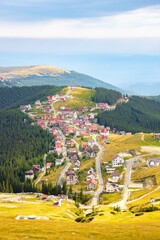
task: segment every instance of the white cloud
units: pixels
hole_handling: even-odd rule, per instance
[[[160,5],[158,5],[127,12],[113,16],[102,17],[94,18],[70,19],[55,19],[47,21],[37,22],[0,22],[0,37],[13,38],[42,38],[50,39],[54,38],[89,39],[106,39],[131,38],[160,38]]]

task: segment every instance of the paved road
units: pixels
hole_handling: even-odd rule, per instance
[[[94,196],[90,205],[90,206],[97,205],[98,203],[99,196],[102,191],[103,191],[103,187],[104,187],[103,181],[101,173],[101,169],[100,160],[103,154],[103,149],[101,145],[96,141],[96,135],[93,135],[93,140],[94,138],[95,142],[98,146],[100,150],[97,155],[96,160],[96,164],[97,176],[99,183],[99,185],[97,191],[94,192]]]
[[[60,174],[59,181],[58,179],[58,184],[61,185],[66,171],[68,170],[71,164],[69,159],[67,159],[67,164],[63,170]]]
[[[56,111],[54,107],[54,103],[58,101],[55,101],[55,102],[51,104],[51,111],[54,112],[54,118],[56,118]]]
[[[132,167],[134,163],[134,161],[136,161],[141,157],[149,156],[155,154],[153,153],[150,154],[140,155],[136,157],[130,159],[126,161],[127,169],[125,183],[124,187],[124,191],[123,200],[122,200],[118,202],[113,204],[109,204],[108,206],[119,206],[123,209],[126,209],[126,201],[128,204],[127,200],[129,196],[129,194],[130,194],[128,189],[131,178]],[[136,200],[137,199],[133,200],[136,201]]]
[[[38,178],[35,183],[35,185],[37,185],[45,174],[46,172],[46,160],[47,154],[44,154],[44,165],[42,173],[41,172]]]

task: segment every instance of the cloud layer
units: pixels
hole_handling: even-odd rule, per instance
[[[48,21],[28,22],[14,22],[0,21],[0,38],[14,38],[53,39],[61,38],[64,39],[66,38],[71,39],[121,39],[128,38],[126,39],[145,38],[160,38],[160,5],[158,5],[127,12],[113,16],[90,18],[68,19],[52,19]]]

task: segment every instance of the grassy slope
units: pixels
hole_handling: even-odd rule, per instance
[[[111,144],[107,145],[103,142],[102,144],[104,147],[105,148],[103,158],[103,162],[106,162],[111,161],[113,156],[120,152],[127,150],[131,150],[133,149],[139,152],[140,151],[140,147],[143,145],[143,141],[141,140],[142,136],[141,134],[137,134],[130,136],[126,136],[110,135],[108,141],[109,139],[110,143]]]
[[[38,204],[24,203],[24,207],[21,211],[21,203],[11,203],[7,204],[2,203],[0,206],[1,215],[0,218],[0,227],[1,235],[0,239],[14,239],[16,240],[29,238],[30,239],[63,239],[67,240],[69,239],[73,239],[77,240],[82,239],[86,240],[91,239],[95,239],[99,240],[106,239],[120,239],[124,240],[128,239],[135,240],[133,239],[144,240],[155,240],[159,239],[160,230],[159,225],[159,212],[150,213],[146,213],[142,216],[136,217],[131,213],[119,213],[115,215],[110,214],[110,210],[105,207],[98,208],[103,211],[104,216],[96,216],[92,223],[77,223],[72,220],[72,216],[75,217],[75,213],[76,211],[73,205],[68,203],[67,205],[62,203],[62,208],[54,207],[50,207],[51,203],[47,204]],[[15,220],[15,215],[26,215],[32,214],[42,216],[46,216],[50,217],[50,220]],[[9,206],[17,206],[12,208]],[[66,210],[68,213],[67,215]]]
[[[61,102],[57,102],[55,105],[56,110],[60,111],[59,110],[59,106],[63,104],[63,105],[72,109],[78,110],[79,108],[83,108],[85,106],[89,107],[93,107],[97,105],[93,102],[92,103],[91,97],[94,95],[95,91],[95,90],[78,87],[75,87],[75,90],[70,93],[73,97],[73,99],[67,99],[67,101],[63,103]],[[64,93],[64,92],[65,91],[61,92]]]

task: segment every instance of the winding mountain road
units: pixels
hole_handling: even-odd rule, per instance
[[[124,187],[124,191],[123,200],[122,200],[118,202],[113,204],[109,204],[108,206],[113,206],[111,207],[118,206],[122,208],[122,209],[126,209],[126,207],[127,209],[126,204],[139,200],[137,199],[133,199],[135,200],[129,201],[127,203],[127,200],[130,194],[128,189],[131,178],[132,167],[134,163],[134,161],[137,161],[140,157],[144,157],[149,156],[155,154],[153,153],[150,154],[140,155],[136,157],[132,158],[128,160],[126,160],[127,169],[125,183]],[[143,195],[142,197],[138,198],[140,199],[144,197]],[[154,189],[153,192],[155,191]],[[157,152],[156,154],[158,154]]]
[[[104,186],[104,185],[101,172],[101,166],[100,161],[103,154],[103,150],[102,146],[98,143],[96,139],[96,135],[93,135],[93,140],[94,138],[95,142],[99,148],[100,151],[98,153],[96,157],[96,164],[97,176],[99,183],[98,188],[94,193],[94,194],[91,204],[89,206],[99,205],[98,204],[98,202],[99,196],[103,190]]]

